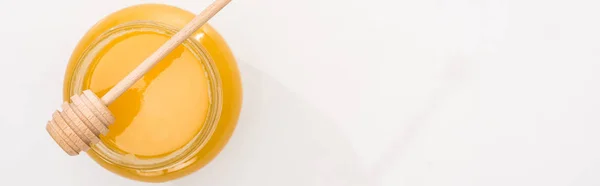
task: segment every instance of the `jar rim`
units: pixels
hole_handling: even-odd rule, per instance
[[[182,45],[187,49],[201,62],[208,80],[208,91],[209,103],[206,117],[201,129],[198,132],[186,145],[164,157],[156,158],[147,158],[141,159],[131,154],[124,154],[108,147],[101,141],[90,149],[102,160],[120,167],[134,171],[146,175],[162,174],[164,170],[174,171],[185,167],[185,162],[194,157],[210,139],[217,126],[222,108],[222,96],[219,72],[211,56],[201,44],[196,40],[189,38]],[[140,20],[123,23],[107,30],[94,40],[83,52],[80,58],[76,60],[74,71],[69,86],[69,95],[79,95],[83,90],[83,86],[84,78],[98,53],[102,49],[111,41],[125,34],[133,32],[154,32],[166,35],[170,37],[179,31],[174,27],[163,23],[152,21],[143,21]]]

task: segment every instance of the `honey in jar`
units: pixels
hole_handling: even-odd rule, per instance
[[[164,182],[187,175],[200,168],[213,159],[225,145],[232,134],[240,112],[242,95],[239,72],[234,58],[225,41],[214,28],[206,24],[160,62],[108,107],[116,118],[115,123],[109,127],[109,133],[100,137],[101,141],[88,151],[89,156],[106,169],[124,177],[147,182]],[[80,94],[82,90],[90,89],[100,97],[104,94],[194,17],[192,13],[172,6],[156,4],[145,4],[125,8],[105,17],[90,29],[81,40],[73,53],[66,72],[64,87],[64,100],[68,100],[70,96]]]

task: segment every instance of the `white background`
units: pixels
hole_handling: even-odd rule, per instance
[[[238,60],[244,84],[244,104],[239,124],[230,142],[219,156],[202,170],[165,185],[248,186],[308,186],[399,186],[463,186],[600,185],[600,72],[600,3],[594,0],[325,0],[235,0],[211,21],[228,42]],[[1,166],[0,185],[144,185],[109,173],[86,156],[68,157],[60,150],[46,133],[44,127],[52,112],[61,102],[63,73],[72,51],[80,38],[95,22],[114,11],[134,4],[160,2],[199,12],[210,0],[150,1],[118,0],[54,0],[20,1],[0,0],[0,84],[2,104],[0,108],[0,160]]]

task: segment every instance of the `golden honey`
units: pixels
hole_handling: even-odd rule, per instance
[[[202,167],[215,157],[227,142],[235,127],[241,106],[241,87],[239,73],[233,55],[224,40],[208,23],[155,66],[140,80],[112,103],[109,107],[116,119],[106,135],[101,135],[101,142],[93,147],[88,153],[94,160],[107,169],[115,173],[132,179],[149,182],[163,182],[184,176]],[[148,4],[129,7],[116,12],[106,17],[91,28],[81,40],[73,53],[67,69],[65,78],[64,99],[68,100],[71,95],[79,94],[82,90],[90,89],[100,97],[104,94],[194,17],[192,13],[171,6],[155,4]]]

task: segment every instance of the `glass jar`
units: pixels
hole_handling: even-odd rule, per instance
[[[226,144],[234,130],[240,112],[242,95],[240,77],[234,57],[224,40],[210,25],[206,24],[183,43],[183,47],[192,54],[195,59],[200,61],[208,82],[207,85],[208,105],[206,113],[197,113],[205,116],[203,123],[199,124],[197,133],[181,147],[171,152],[160,156],[142,157],[129,154],[111,146],[106,136],[101,136],[101,141],[87,152],[90,157],[106,169],[120,175],[131,179],[148,182],[162,182],[172,180],[189,174],[204,166],[216,156]],[[170,37],[191,20],[196,15],[181,9],[167,5],[153,4],[145,4],[130,7],[120,10],[104,18],[91,28],[80,41],[72,55],[65,74],[63,99],[67,101],[73,95],[79,94],[84,90],[90,88],[86,79],[101,51],[117,38],[125,34],[135,32],[142,32],[153,33]],[[109,131],[116,127],[123,126],[110,126]],[[172,96],[178,96],[175,91]],[[153,145],[151,144],[136,144],[140,145]],[[109,107],[113,113],[114,108]],[[117,120],[116,125],[121,125]]]

